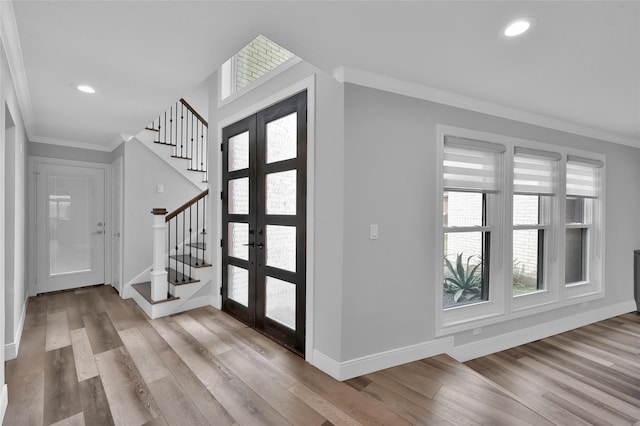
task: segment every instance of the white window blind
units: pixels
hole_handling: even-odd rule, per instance
[[[578,196],[590,198],[598,198],[599,171],[604,165],[602,161],[569,155],[567,157],[566,194],[569,196]]]
[[[506,150],[504,145],[449,136],[445,136],[443,159],[443,190],[448,191],[493,192],[499,192],[498,167],[502,155]]]
[[[515,147],[514,152],[514,182],[513,193],[518,194],[541,195],[554,195],[556,191],[557,167],[557,162],[563,157],[558,153],[519,147]]]

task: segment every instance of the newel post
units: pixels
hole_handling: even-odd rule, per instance
[[[163,208],[154,208],[151,213],[153,214],[153,268],[151,272],[151,297],[152,301],[164,300],[168,298],[169,285],[167,278],[167,272],[164,265],[166,242],[166,224],[165,217],[167,210]]]

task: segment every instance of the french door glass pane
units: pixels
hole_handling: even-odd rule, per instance
[[[266,174],[266,214],[271,215],[296,215],[296,199],[297,193],[296,186],[297,170],[290,170],[282,172]]]
[[[249,132],[247,131],[228,139],[228,171],[234,171],[249,168]]]
[[[81,177],[49,176],[49,275],[54,275],[92,271],[92,246],[91,241],[94,227],[91,202],[92,196],[92,187],[90,178]]]
[[[266,316],[294,330],[296,329],[295,323],[296,313],[296,285],[268,276],[266,278]]]
[[[488,295],[484,295],[484,262],[488,261],[488,254],[483,253],[483,241],[486,232],[458,232],[444,233],[444,258],[443,308],[448,308],[486,300]]]
[[[249,235],[249,227],[247,223],[238,223],[230,222],[228,225],[228,238],[229,242],[228,255],[234,257],[245,260],[248,260],[248,246],[247,246]]]
[[[228,265],[228,284],[227,297],[245,306],[248,306],[248,293],[249,277],[248,270],[232,265]]]
[[[228,214],[249,214],[249,177],[229,180],[228,185]]]
[[[297,113],[290,114],[266,124],[266,162],[269,163],[295,158],[297,155]]]
[[[518,295],[533,292],[538,290],[539,276],[540,272],[538,266],[541,253],[539,253],[540,241],[543,237],[543,231],[536,229],[530,229],[526,230],[517,230],[513,231],[513,294]]]
[[[296,228],[293,226],[288,226],[266,225],[266,265],[294,272],[296,271]]]

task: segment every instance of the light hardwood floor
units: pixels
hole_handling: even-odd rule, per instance
[[[4,425],[287,425],[375,424],[380,425],[436,424],[461,425],[491,424],[514,425],[583,424],[592,420],[594,424],[631,424],[640,417],[638,344],[640,321],[637,316],[625,316],[576,332],[579,337],[562,335],[524,348],[497,355],[468,363],[470,367],[487,374],[496,384],[465,365],[443,355],[375,373],[340,383],[226,314],[209,307],[152,321],[130,300],[121,300],[111,288],[104,286],[36,297],[29,301],[19,357],[6,363],[6,377],[9,388],[9,404]],[[521,377],[509,370],[498,374],[495,364],[511,365],[497,356],[517,359],[510,368],[541,372],[533,378]],[[584,343],[558,353],[555,348],[576,340]],[[555,369],[562,375],[545,382]],[[589,361],[585,366],[569,361],[577,359]],[[546,351],[551,354],[551,361],[541,359]],[[576,415],[580,408],[590,414]],[[507,383],[500,378],[515,378]],[[594,330],[598,337],[589,337]],[[582,391],[589,397],[582,400]],[[635,346],[635,357],[630,351]]]

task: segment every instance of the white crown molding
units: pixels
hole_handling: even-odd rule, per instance
[[[409,82],[399,79],[357,69],[342,66],[333,70],[333,76],[339,83],[350,83],[411,97],[425,100],[486,114],[565,132],[618,144],[640,148],[640,139],[602,130],[579,124],[514,108],[454,93],[431,87]]]
[[[11,1],[0,1],[0,36],[7,56],[8,64],[14,85],[18,102],[21,110],[24,123],[28,138],[34,137],[34,118],[31,98],[24,64],[19,36],[13,8]]]
[[[32,142],[75,148],[76,148],[107,152],[112,152],[119,143],[119,142],[113,146],[111,146],[115,144],[112,142],[107,146],[74,141],[70,141],[40,136],[35,136],[29,139]]]

